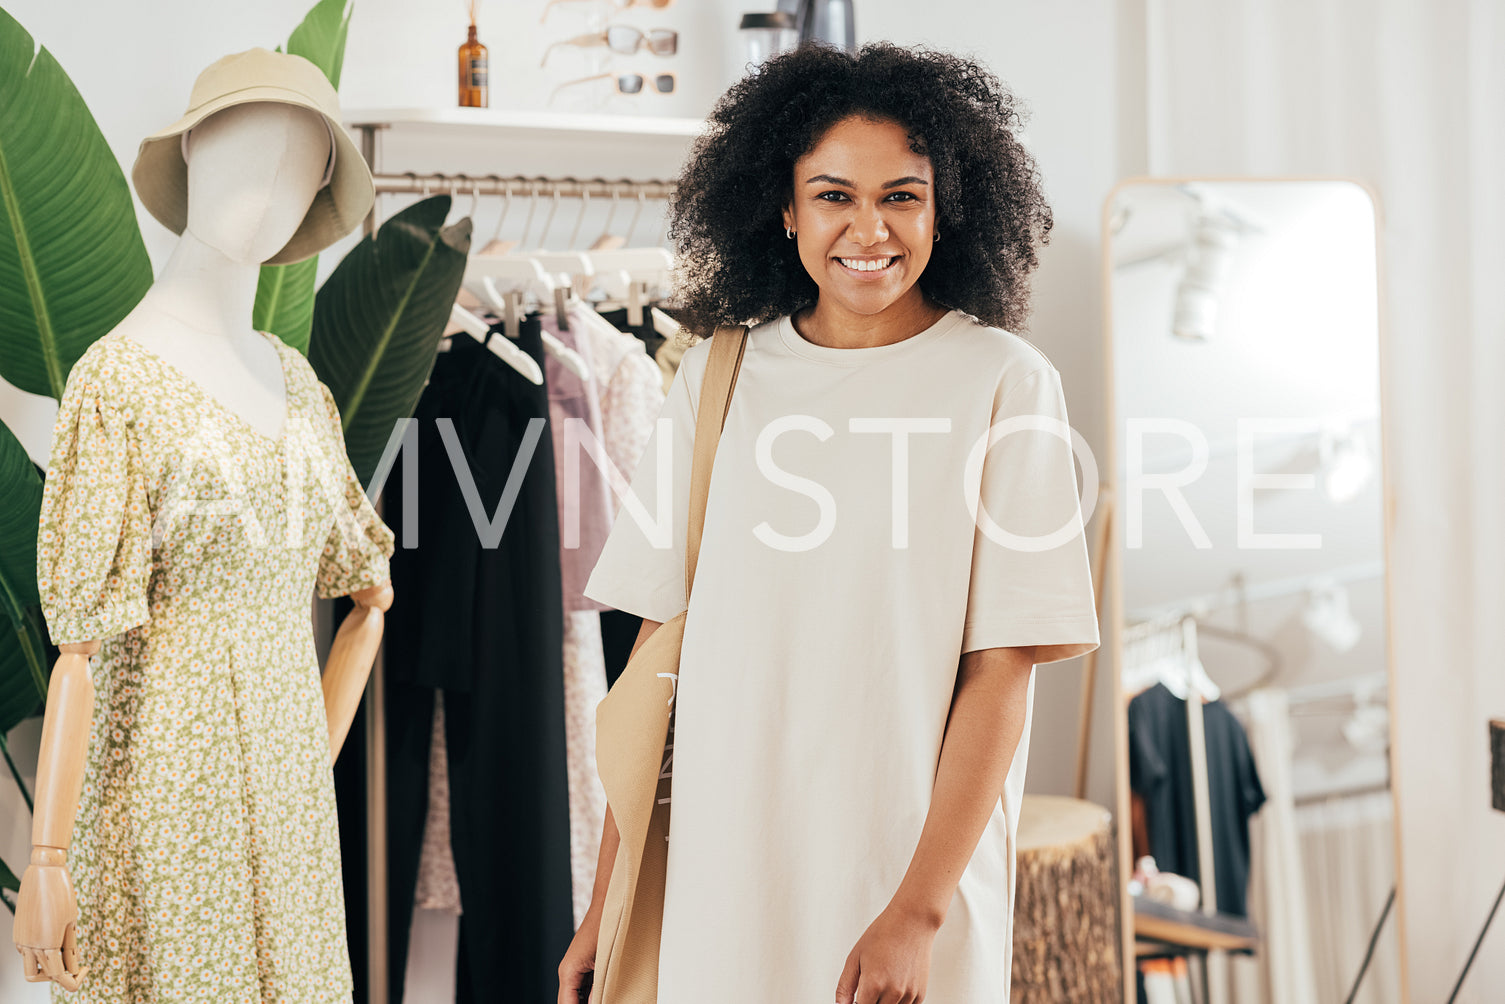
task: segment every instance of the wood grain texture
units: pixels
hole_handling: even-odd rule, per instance
[[[1016,1004],[1119,1002],[1123,999],[1116,875],[1116,840],[1108,812],[1095,804],[1067,798],[1026,795],[1021,811],[1016,902],[1014,918],[1011,999]]]

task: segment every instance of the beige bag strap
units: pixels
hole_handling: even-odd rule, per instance
[[[711,474],[719,438],[728,413],[732,393],[745,349],[748,332],[747,326],[719,326],[714,333],[698,405],[691,479],[691,493],[687,533],[685,594],[687,604],[692,589],[703,529]]]

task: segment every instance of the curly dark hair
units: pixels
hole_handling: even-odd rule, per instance
[[[871,42],[855,54],[811,43],[773,58],[729,89],[717,102],[682,171],[669,206],[669,234],[679,256],[679,316],[694,331],[709,334],[717,324],[766,322],[815,302],[819,289],[802,265],[795,243],[786,239],[781,212],[791,199],[794,164],[838,121],[855,114],[899,124],[909,133],[911,150],[928,156],[934,172],[938,241],[917,285],[934,301],[1004,329],[1021,330],[1029,311],[1029,275],[1038,263],[1036,248],[1047,241],[1053,220],[1035,160],[1016,137],[1024,116],[1015,96],[990,72],[973,59],[930,49]]]

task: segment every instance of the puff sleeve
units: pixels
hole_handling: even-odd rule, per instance
[[[1071,445],[1060,433],[1070,433],[1059,373],[1047,363],[1002,390],[993,410],[994,442],[983,459],[962,652],[998,647],[1036,646],[1036,665],[1074,658],[1099,647],[1098,625]]]
[[[150,513],[141,453],[121,411],[101,393],[101,380],[83,357],[68,377],[54,426],[37,536],[37,575],[42,609],[53,645],[108,639],[148,621],[148,588],[152,563]]]
[[[334,598],[390,581],[390,559],[395,549],[395,535],[376,513],[345,451],[342,423],[337,406],[329,389],[320,381],[319,386],[327,418],[332,428],[332,464],[338,488],[335,518],[323,547],[316,576],[316,594],[321,598]]]

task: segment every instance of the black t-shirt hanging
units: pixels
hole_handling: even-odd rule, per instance
[[[1158,683],[1131,700],[1128,711],[1131,786],[1144,800],[1151,852],[1160,870],[1199,880],[1186,703]],[[1246,917],[1249,868],[1249,817],[1262,806],[1266,798],[1242,724],[1221,701],[1205,704],[1203,710],[1218,911]]]

